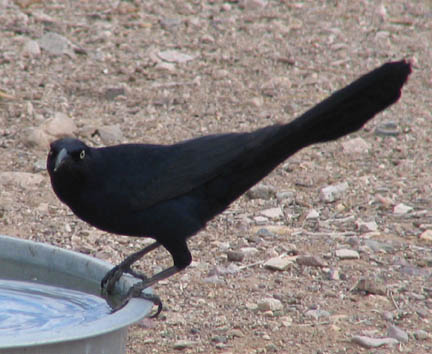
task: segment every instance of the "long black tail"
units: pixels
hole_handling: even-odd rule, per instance
[[[401,94],[401,90],[411,71],[410,64],[405,61],[387,63],[363,76],[344,88],[334,93],[326,99],[296,119],[286,124],[269,126],[250,133],[224,136],[227,145],[234,144],[229,140],[241,141],[245,150],[225,166],[223,173],[208,183],[206,189],[209,200],[214,201],[208,209],[203,210],[203,219],[209,219],[224,209],[247,190],[268,174],[280,163],[299,150],[309,145],[333,140],[358,130],[370,119],[397,101]]]

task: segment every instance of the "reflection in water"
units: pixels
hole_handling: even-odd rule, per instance
[[[23,281],[16,281],[0,279],[0,336],[7,336],[32,333],[46,331],[53,331],[88,323],[103,317],[110,313],[110,309],[105,300],[97,296],[78,291]]]

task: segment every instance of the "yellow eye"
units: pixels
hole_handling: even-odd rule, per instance
[[[84,159],[85,157],[85,150],[82,150],[80,153],[80,159]]]

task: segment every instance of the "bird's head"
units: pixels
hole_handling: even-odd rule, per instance
[[[50,149],[47,160],[47,169],[52,179],[57,175],[68,175],[72,177],[75,176],[80,175],[80,170],[84,169],[91,157],[91,148],[81,141],[74,138],[62,138],[51,143]]]

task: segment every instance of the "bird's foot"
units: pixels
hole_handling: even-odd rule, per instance
[[[129,267],[131,266],[123,266],[120,264],[112,268],[104,277],[101,282],[102,293],[108,294],[112,294],[116,283],[125,272],[145,282],[148,278],[143,274],[136,272]]]
[[[152,294],[141,292],[147,287],[145,282],[140,282],[135,284],[131,287],[126,295],[119,304],[112,308],[112,313],[117,311],[126,306],[130,299],[135,298],[141,298],[152,302],[153,304],[158,306],[157,312],[149,317],[154,318],[158,316],[163,309],[163,305],[161,300],[159,296]]]

